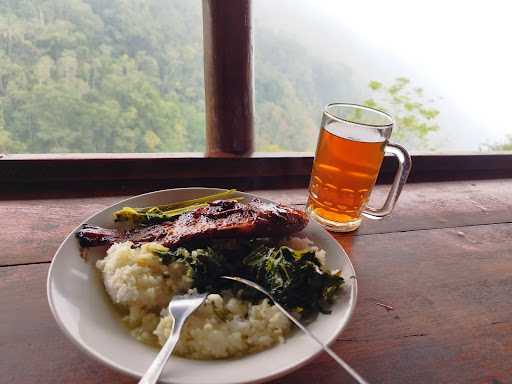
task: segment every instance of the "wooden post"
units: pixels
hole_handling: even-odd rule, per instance
[[[251,8],[251,0],[203,0],[203,29],[205,100],[206,104],[206,138],[208,155],[249,155],[253,150],[253,113],[254,109],[253,95],[252,31]]]

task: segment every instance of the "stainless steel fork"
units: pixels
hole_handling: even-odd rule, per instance
[[[171,333],[166,342],[149,368],[139,382],[139,384],[152,384],[156,383],[163,369],[178,341],[183,326],[186,320],[204,301],[208,294],[204,293],[205,294],[196,294],[180,295],[174,296],[168,306],[169,314],[173,317],[174,321]]]
[[[306,328],[276,301],[273,296],[262,287],[256,283],[239,277],[227,276],[223,276],[220,278],[236,281],[251,287],[259,291],[268,297],[280,311],[300,329],[323,348],[325,352],[339,364],[343,368],[360,384],[369,384],[366,380],[359,375],[354,369],[325,344]]]

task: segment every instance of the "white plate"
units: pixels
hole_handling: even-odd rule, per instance
[[[63,242],[55,254],[49,270],[47,288],[49,304],[56,321],[67,336],[79,347],[91,356],[113,368],[138,378],[143,374],[157,354],[157,350],[136,341],[120,324],[109,303],[101,282],[91,263],[86,263],[80,256],[80,249],[74,235],[75,229]],[[181,384],[208,384],[255,383],[281,376],[304,365],[320,352],[321,348],[297,330],[286,342],[271,349],[241,358],[225,360],[201,361],[172,357],[162,373],[161,382]],[[327,262],[330,268],[340,268],[346,281],[345,292],[334,306],[331,315],[321,315],[308,327],[325,343],[332,343],[348,323],[356,304],[357,285],[353,267],[343,248],[316,222],[311,222],[303,232],[327,253]],[[113,227],[112,213],[124,206],[150,206],[194,198],[223,191],[211,188],[185,188],[159,191],[136,196],[118,203],[96,214],[83,222],[105,227]]]

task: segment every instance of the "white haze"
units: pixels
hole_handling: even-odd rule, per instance
[[[323,0],[309,1],[301,0],[285,1],[256,0],[256,22],[264,22],[278,29],[284,29],[313,46],[315,51],[329,59],[344,62],[352,68],[364,94],[368,80],[390,81],[397,76],[408,76],[415,85],[422,86],[428,95],[437,98],[436,107],[441,110],[440,118],[441,132],[433,138],[439,149],[464,150],[477,150],[483,144],[504,141],[507,134],[512,134],[512,119],[508,113],[511,109],[510,92],[512,88],[512,52],[510,40],[512,36],[512,3],[505,1],[442,1],[436,0],[422,1],[390,0],[386,1],[368,0],[350,1]]]

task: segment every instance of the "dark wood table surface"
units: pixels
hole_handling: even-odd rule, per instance
[[[512,179],[500,180],[407,184],[393,216],[380,221],[365,220],[360,230],[352,234],[334,236],[348,252],[358,274],[359,296],[357,307],[350,324],[333,345],[333,349],[372,383],[512,383]],[[0,360],[1,382],[13,384],[48,383],[132,383],[136,381],[94,361],[79,351],[59,330],[49,310],[46,295],[46,276],[52,256],[67,233],[88,216],[126,196],[79,196],[67,197],[58,191],[41,195],[27,191],[18,195],[0,195]],[[327,355],[322,355],[307,366],[276,381],[283,384],[352,382]],[[302,206],[306,198],[306,189],[253,191],[280,202]],[[376,193],[377,199],[383,196],[386,186],[378,186]],[[376,303],[383,303],[393,308],[388,309]]]

